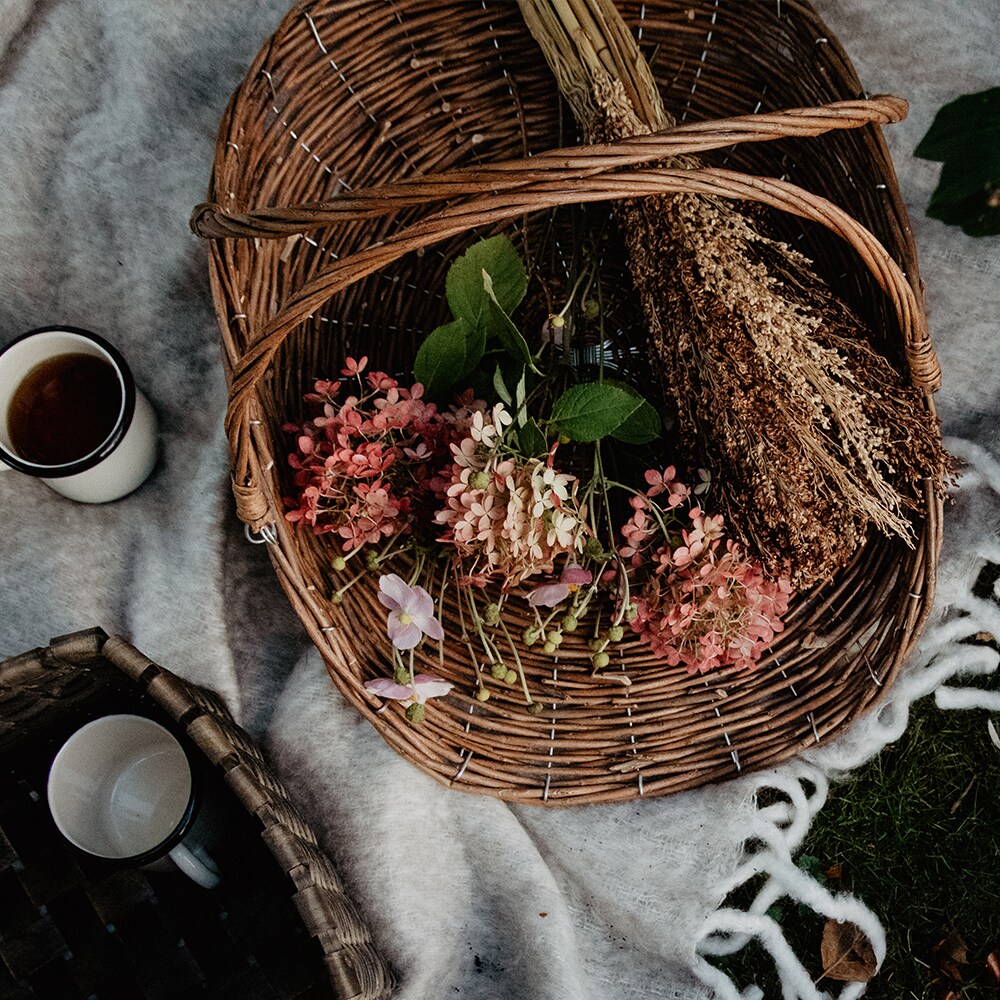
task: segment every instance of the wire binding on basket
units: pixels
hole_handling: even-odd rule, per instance
[[[348,349],[400,368],[410,364],[416,340],[440,321],[443,267],[473,236],[505,226],[533,241],[555,208],[678,191],[765,204],[778,231],[803,248],[864,318],[881,349],[922,389],[929,410],[941,376],[926,327],[912,237],[879,127],[905,116],[906,103],[895,97],[858,98],[864,92],[840,46],[804,0],[784,0],[776,11],[709,0],[622,0],[618,5],[651,54],[665,102],[688,111],[686,123],[660,133],[587,148],[568,139],[547,71],[513,5],[396,0],[360,22],[341,0],[315,0],[296,6],[252,65],[223,118],[209,199],[192,217],[194,230],[211,239],[210,272],[228,363],[230,399],[227,421],[239,514],[254,532],[271,523],[278,542],[268,547],[281,583],[324,657],[335,684],[397,750],[446,785],[520,801],[565,804],[664,794],[777,763],[838,729],[869,707],[891,681],[919,634],[933,596],[943,497],[928,480],[917,549],[872,537],[833,582],[799,598],[773,651],[753,674],[712,678],[720,694],[665,668],[634,642],[624,652],[625,697],[612,679],[577,673],[570,644],[565,664],[529,663],[529,680],[544,692],[545,713],[528,719],[505,700],[479,706],[460,687],[417,733],[394,711],[381,711],[361,687],[382,662],[380,609],[372,594],[353,588],[350,612],[328,600],[335,586],[328,547],[284,521],[281,428],[311,378],[328,376]],[[692,151],[712,164],[700,170],[664,170],[656,161]]]

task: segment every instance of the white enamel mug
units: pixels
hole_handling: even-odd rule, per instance
[[[139,715],[117,714],[97,718],[76,731],[61,747],[51,766],[47,786],[48,805],[55,824],[64,837],[78,849],[90,855],[132,867],[167,868],[175,866],[204,888],[214,888],[219,882],[218,868],[206,851],[204,839],[217,831],[197,817],[204,803],[199,801],[187,755],[175,737],[156,721]]]
[[[149,475],[156,464],[158,441],[156,416],[146,397],[136,387],[131,372],[119,352],[102,338],[88,331],[70,327],[45,327],[25,333],[0,350],[0,469],[9,468],[40,479],[54,490],[70,499],[87,503],[102,503],[118,499],[135,490]],[[10,402],[21,383],[38,365],[55,357],[69,354],[86,354],[101,358],[111,365],[117,377],[120,391],[120,405],[116,421],[104,441],[87,454],[58,465],[39,464],[18,454],[12,443],[9,427]]]

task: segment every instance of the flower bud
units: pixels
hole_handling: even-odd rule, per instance
[[[604,561],[605,554],[601,541],[596,537],[592,537],[587,540],[584,550],[585,557],[598,561]]]
[[[540,714],[543,710],[543,705],[539,702],[533,702],[527,706],[527,711],[534,715]]]
[[[559,646],[563,641],[563,637],[561,633],[557,631],[549,633],[548,640],[554,644],[552,645]]]
[[[571,632],[575,631],[579,624],[578,618],[571,614],[562,617],[561,624],[562,629],[566,632]]]
[[[557,645],[550,639],[544,643],[543,647],[543,651],[547,654],[552,654],[556,651]]]
[[[508,669],[503,679],[507,684],[514,684],[518,678],[518,674],[512,669]]]
[[[331,597],[331,603],[335,605],[341,604],[343,600],[343,594],[338,591],[333,593]]]
[[[592,662],[595,670],[599,670],[607,667],[610,662],[610,656],[605,652],[598,652],[593,655]]]
[[[337,556],[332,561],[332,568],[338,572],[342,571],[347,567],[346,559],[342,556]]]
[[[586,299],[583,303],[583,316],[589,321],[593,321],[599,314],[599,306],[597,301],[593,299]]]
[[[607,631],[607,638],[612,642],[618,642],[622,640],[624,636],[624,628],[620,625],[616,625],[610,627]]]
[[[484,608],[483,619],[486,625],[490,626],[494,626],[498,624],[500,620],[500,606],[495,603],[491,603]]]
[[[408,686],[411,682],[410,672],[405,668],[401,666],[397,666],[394,670],[393,675],[393,679],[396,684],[403,686]]]
[[[501,680],[505,679],[508,670],[505,664],[501,662],[496,662],[491,665],[491,674],[494,679]]]
[[[417,703],[409,705],[406,709],[405,714],[407,721],[414,725],[422,722],[425,717],[425,708],[423,704]]]
[[[370,570],[374,570],[378,568],[378,553],[373,549],[367,549],[364,556],[366,568]]]
[[[524,630],[522,637],[524,642],[528,647],[533,645],[539,640],[539,630],[535,627],[529,627]]]
[[[490,690],[484,687],[480,687],[477,691],[475,695],[476,699],[481,702],[486,702],[490,697]]]
[[[488,488],[490,480],[489,474],[484,470],[478,470],[469,477],[469,484],[473,489],[480,490],[484,490]]]

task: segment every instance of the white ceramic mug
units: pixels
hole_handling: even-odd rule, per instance
[[[103,503],[120,498],[136,489],[151,473],[157,458],[157,423],[155,414],[147,399],[136,387],[128,366],[115,348],[97,335],[73,327],[45,327],[23,334],[0,351],[0,468],[6,467],[40,479],[57,492],[73,500],[89,503]],[[84,354],[98,357],[109,363],[117,376],[120,393],[120,406],[114,425],[102,443],[87,454],[57,465],[41,464],[18,454],[11,440],[9,425],[11,399],[25,378],[39,365],[55,357],[70,354]]]
[[[97,718],[76,731],[61,747],[51,766],[47,786],[48,805],[57,828],[70,843],[89,855],[135,867],[167,868],[175,866],[204,888],[214,888],[219,882],[219,874],[202,841],[216,830],[213,822],[198,822],[198,814],[204,804],[196,795],[191,768],[183,747],[167,729],[145,716],[118,714]]]

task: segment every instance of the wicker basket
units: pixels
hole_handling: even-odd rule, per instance
[[[390,993],[391,977],[336,872],[255,746],[214,694],[187,683],[156,664],[121,639],[94,629],[54,639],[50,645],[0,662],[0,995],[14,1000],[109,997],[259,997],[274,1000],[380,1000]],[[223,875],[221,886],[208,892],[180,875],[117,869],[77,853],[59,836],[45,804],[45,782],[55,751],[77,728],[98,715],[134,711],[159,720],[187,744],[193,760],[203,761],[202,776],[230,808],[223,839],[213,851]]]
[[[650,60],[678,128],[602,147],[582,148],[555,91],[554,83],[513,2],[445,0],[320,0],[296,4],[250,68],[222,120],[208,203],[194,212],[194,231],[211,238],[210,276],[226,352],[231,397],[227,423],[240,517],[267,540],[278,576],[342,693],[398,751],[445,785],[523,802],[573,805],[670,793],[779,763],[867,711],[892,680],[920,633],[932,597],[943,499],[929,478],[917,547],[871,537],[834,581],[798,598],[772,651],[753,673],[717,672],[704,678],[666,667],[637,642],[627,642],[602,676],[591,676],[584,640],[564,642],[557,661],[528,649],[524,669],[544,712],[530,716],[515,690],[477,703],[468,661],[427,659],[421,666],[456,683],[455,691],[417,727],[364,691],[364,680],[386,673],[389,649],[374,587],[357,587],[336,607],[331,544],[283,521],[288,476],[282,422],[301,416],[301,397],[315,377],[333,377],[345,353],[368,354],[387,371],[409,371],[417,342],[447,315],[441,293],[447,264],[475,238],[505,228],[518,243],[536,246],[557,279],[572,237],[574,212],[606,213],[611,198],[679,191],[706,193],[769,205],[775,232],[814,259],[818,271],[865,321],[875,344],[922,388],[928,409],[940,376],[927,333],[912,237],[879,125],[900,120],[906,104],[895,97],[867,100],[847,57],[807,3],[694,0],[625,0],[618,5]],[[625,267],[605,267],[605,300],[625,324],[639,320]],[[696,151],[708,166],[688,171],[651,167],[664,156]],[[612,241],[605,260],[622,260]],[[446,628],[458,618],[446,602]]]

